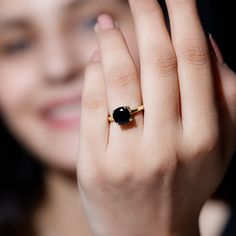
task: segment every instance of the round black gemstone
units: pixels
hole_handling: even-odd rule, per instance
[[[120,107],[116,109],[115,109],[113,113],[113,118],[116,123],[120,125],[123,125],[129,123],[132,119],[131,112],[130,114],[130,109],[127,107]]]

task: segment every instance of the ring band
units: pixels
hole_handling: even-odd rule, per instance
[[[119,125],[123,125],[128,123],[132,121],[133,119],[133,114],[134,114],[140,111],[144,110],[144,106],[142,105],[141,105],[134,109],[132,109],[128,106],[122,106],[117,108],[113,111],[113,115],[112,116],[108,116],[108,121],[110,122],[114,122]]]

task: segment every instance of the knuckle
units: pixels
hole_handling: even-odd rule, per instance
[[[149,158],[149,161],[144,164],[142,168],[143,169],[144,169],[146,173],[149,173],[149,179],[155,179],[167,176],[175,172],[177,166],[178,158],[176,144],[167,144],[164,149],[162,144],[158,147],[157,145],[155,149],[153,149],[153,147],[149,148],[145,153],[146,154],[145,156]],[[147,147],[150,146],[149,143]]]
[[[108,185],[106,186],[123,188],[125,189],[127,186],[128,188],[134,186],[139,181],[138,172],[139,174],[139,169],[137,163],[126,159],[126,161],[115,158],[114,160],[109,161],[105,161],[102,166],[103,166],[103,169],[104,183]]]
[[[105,106],[106,102],[105,103],[105,99],[101,99],[97,98],[98,99],[94,99],[90,98],[92,99],[85,99],[84,103],[84,107],[90,110],[95,110]],[[93,94],[90,94],[90,97],[94,96]],[[96,96],[98,95],[94,95]]]
[[[93,191],[95,190],[109,192],[115,194],[120,192],[124,193],[131,190],[131,188],[136,186],[135,181],[134,183],[134,178],[133,174],[129,173],[121,173],[116,171],[116,172],[111,173],[111,171],[107,172],[104,169],[103,172],[99,171],[99,172],[82,175],[80,178],[80,185],[85,189]]]
[[[175,172],[177,168],[177,159],[176,155],[174,156],[165,156],[165,160],[164,158],[156,163],[154,166],[153,171],[152,169],[151,175],[152,179],[160,179],[161,177],[165,178],[175,173]]]
[[[212,131],[212,130],[210,131],[206,134],[204,139],[202,140],[205,140],[206,145],[211,148],[212,147],[214,147],[218,145],[220,138],[220,132],[216,130]]]
[[[175,54],[172,52],[168,52],[166,53],[162,53],[151,55],[150,55],[148,63],[157,70],[158,70],[159,73],[164,76],[170,76],[177,73],[177,60]]]
[[[112,72],[108,73],[107,78],[108,85],[112,88],[119,88],[132,87],[136,85],[137,83],[137,74],[136,72],[124,69],[116,69]]]
[[[85,109],[91,110],[95,110],[100,108],[106,106],[106,98],[100,94],[99,93],[90,91],[91,92],[87,92],[83,93],[82,100],[82,107]]]
[[[95,94],[90,93],[90,94],[85,95],[83,99],[83,106],[85,109],[94,110],[98,109],[105,106],[106,103],[105,98],[99,98],[98,94],[93,93]]]
[[[98,169],[94,169],[92,170],[84,171],[80,171],[78,174],[78,182],[82,188],[87,190],[87,191],[91,189],[92,191],[95,187],[98,188],[98,186],[104,186],[106,181],[106,180],[102,172],[97,170]]]
[[[216,147],[218,147],[219,142],[220,138],[220,135],[218,131],[216,130],[206,130],[199,138],[199,139],[195,147],[195,155],[197,155],[199,157],[203,157],[208,154],[212,152]]]
[[[157,11],[157,9],[156,4],[157,4],[155,0],[148,1],[146,0],[130,0],[131,4],[133,4],[135,7],[135,11],[136,9],[137,13],[147,15],[145,14],[150,14],[158,12]]]
[[[186,41],[179,47],[182,48],[182,53],[184,61],[188,62],[187,63],[199,66],[203,66],[208,64],[210,59],[209,58],[208,48],[207,45],[204,40],[198,39],[192,39],[188,40],[184,40]]]
[[[124,186],[130,184],[134,182],[134,177],[135,175],[131,169],[122,169],[122,168],[119,170],[113,170],[111,173],[111,170],[107,176],[107,181],[109,180],[110,185],[113,186],[118,186],[116,185]]]
[[[133,182],[135,177],[135,167],[134,169],[135,164],[133,162],[133,165],[129,164],[129,161],[125,162],[120,160],[113,161],[104,163],[103,167],[103,171],[105,178],[110,185],[113,186],[127,184],[129,184]],[[119,166],[119,168],[116,167]]]
[[[176,6],[183,7],[181,6],[189,5],[190,3],[190,5],[195,3],[195,1],[193,0],[176,0],[170,1],[172,0],[166,0],[168,1],[175,5]]]

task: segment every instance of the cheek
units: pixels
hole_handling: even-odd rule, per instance
[[[41,101],[45,94],[50,94],[51,90],[44,86],[43,79],[41,76],[39,68],[37,67],[38,63],[36,60],[32,60],[32,63],[22,62],[13,63],[5,62],[0,63],[0,110],[2,118],[11,132],[17,139],[24,146],[38,158],[49,165],[69,170],[74,170],[75,168],[77,146],[78,144],[78,129],[57,131],[48,127],[42,120],[37,105],[39,100]]]
[[[37,87],[36,83],[37,80],[35,74],[36,74],[31,65],[18,61],[17,63],[9,63],[5,62],[1,63],[0,68],[0,104],[1,110],[5,111],[6,116],[8,112],[13,113],[17,113],[23,109],[26,109],[28,104],[29,100],[34,92],[34,88]]]
[[[71,43],[73,51],[73,54],[77,61],[79,66],[83,69],[85,68],[90,59],[92,55],[98,47],[96,38],[95,34],[92,30],[88,32],[84,32],[80,34],[73,35],[73,38],[71,39]]]
[[[32,62],[26,60],[20,59],[22,60],[9,61],[5,60],[0,63],[0,108],[1,116],[9,129],[14,136],[18,139],[20,143],[24,143],[24,145],[28,147],[32,147],[32,144],[36,138],[36,134],[35,129],[38,127],[34,126],[35,116],[35,111],[32,105],[40,87],[38,82],[39,80],[38,76],[38,72]]]

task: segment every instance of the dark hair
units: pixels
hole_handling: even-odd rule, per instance
[[[0,172],[0,183],[1,188],[0,191],[0,235],[9,236],[30,236],[35,235],[33,224],[30,220],[34,211],[43,199],[44,195],[44,185],[43,172],[44,168],[42,164],[30,155],[14,138],[0,120],[1,159]],[[236,195],[236,191],[233,182],[236,176],[236,153],[235,153],[230,166],[221,185],[218,188],[213,197],[219,199],[227,201],[231,206],[235,207]]]
[[[5,236],[18,236],[37,235],[31,231],[33,231],[32,222],[31,222],[33,210],[35,209],[42,199],[44,195],[43,167],[36,158],[32,158],[30,154],[15,140],[6,127],[0,119],[0,135],[1,149],[0,180],[0,235]]]

